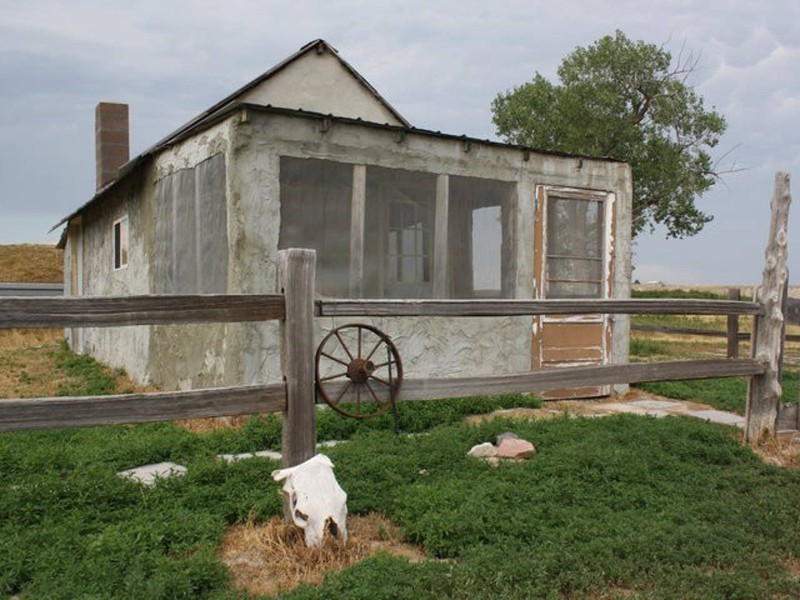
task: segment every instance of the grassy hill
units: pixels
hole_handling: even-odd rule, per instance
[[[15,244],[13,245],[0,245],[0,282],[37,282],[46,283],[63,281],[63,251],[53,245],[43,244]]]

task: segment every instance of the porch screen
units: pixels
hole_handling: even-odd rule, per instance
[[[468,177],[450,176],[449,181],[448,233],[448,261],[451,295],[456,298],[470,298],[513,297],[513,251],[512,247],[513,207],[516,187],[514,183]]]
[[[560,197],[556,195],[549,195],[547,206],[547,254],[545,280],[547,298],[602,298],[604,230],[604,210],[605,202],[597,196],[587,197]]]
[[[156,185],[155,195],[156,201],[154,231],[155,251],[153,273],[154,292],[167,294],[180,293],[227,293],[228,248],[227,227],[227,207],[225,191],[226,171],[224,154],[217,154],[192,168],[179,170],[161,179]]]
[[[366,297],[407,298],[432,298],[434,225],[436,189],[436,175],[423,172],[368,166],[366,170],[366,189],[364,279],[364,292]]]
[[[294,247],[315,249],[317,253],[316,286],[321,295],[342,298],[349,297],[350,226],[353,168],[350,164],[322,160],[280,157],[280,205],[281,223],[278,247],[282,249]]]

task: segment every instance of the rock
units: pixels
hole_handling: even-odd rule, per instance
[[[152,488],[159,480],[174,476],[179,476],[184,475],[187,471],[187,467],[170,462],[163,462],[160,463],[148,465],[116,473],[119,477],[126,478]]]
[[[505,439],[520,439],[518,435],[512,432],[503,432],[505,433],[498,434],[496,438],[496,443],[498,446]]]
[[[504,458],[523,459],[533,456],[536,450],[532,443],[522,439],[516,438],[506,438],[499,443],[497,449],[497,456]]]
[[[497,456],[498,450],[496,446],[489,442],[485,442],[474,446],[468,451],[467,455],[478,458],[485,458]]]

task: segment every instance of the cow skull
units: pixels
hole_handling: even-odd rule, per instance
[[[334,464],[326,455],[319,454],[296,466],[273,471],[272,476],[275,481],[284,483],[281,492],[288,500],[293,522],[304,530],[306,546],[319,546],[322,542],[326,525],[330,528],[331,532],[346,541],[347,537],[346,521],[347,511],[346,501],[348,496],[339,485],[333,473]]]

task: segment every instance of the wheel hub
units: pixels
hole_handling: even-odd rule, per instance
[[[355,358],[350,363],[347,370],[347,376],[352,382],[361,384],[367,382],[370,376],[375,370],[375,364],[370,360],[366,360],[362,358]]]

